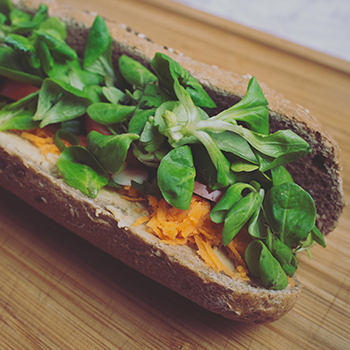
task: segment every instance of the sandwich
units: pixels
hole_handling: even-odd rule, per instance
[[[200,63],[159,46],[119,25],[87,13],[61,9],[58,3],[50,2],[50,7],[37,1],[5,1],[1,3],[2,42],[0,64],[2,107],[0,111],[0,184],[52,219],[128,265],[213,312],[237,321],[258,323],[275,321],[291,309],[300,295],[301,287],[295,276],[298,267],[297,254],[305,250],[311,257],[310,248],[316,243],[326,248],[324,236],[334,229],[344,206],[338,145],[308,111],[286,100],[253,77],[236,75]]]

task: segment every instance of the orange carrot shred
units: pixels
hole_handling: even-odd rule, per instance
[[[148,228],[148,232],[152,233],[159,237],[163,243],[176,245],[183,244],[189,244],[195,246],[198,254],[208,266],[212,268],[216,271],[221,271],[230,276],[239,275],[243,278],[247,278],[246,274],[245,263],[242,257],[246,248],[246,244],[238,241],[228,247],[222,247],[221,235],[222,225],[218,225],[213,223],[210,218],[210,204],[205,200],[195,195],[192,198],[189,210],[180,210],[169,205],[163,198],[159,199],[153,196],[147,196],[149,208],[149,215],[142,217],[135,222],[134,227],[144,222]],[[215,246],[222,250],[226,251],[227,255],[231,254],[236,266],[237,272],[233,272],[230,268],[221,261],[213,249]],[[243,267],[238,270],[239,266]]]
[[[22,131],[13,131],[18,134],[23,138],[28,140],[38,147],[45,156],[50,153],[59,155],[60,153],[59,149],[56,146],[54,142],[54,131],[48,127],[43,128],[39,128],[30,130]],[[86,137],[82,136],[79,136],[81,146],[86,144]],[[66,141],[62,140],[63,144],[67,147],[71,145]]]
[[[148,214],[147,216],[143,216],[137,219],[135,223],[131,226],[134,226],[135,227],[140,225],[144,223],[149,221],[150,220],[150,216]]]
[[[227,246],[233,254],[235,259],[237,259],[239,265],[243,265],[241,266],[245,267],[245,263],[241,256],[237,250],[232,240]]]
[[[289,283],[290,287],[294,287],[296,284],[295,280],[292,278],[288,276],[288,285]]]

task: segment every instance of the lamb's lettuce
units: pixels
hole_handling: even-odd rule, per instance
[[[10,104],[4,106],[0,111],[0,131],[13,130],[28,130],[33,129],[39,127],[39,122],[32,120],[36,109],[38,98],[38,92],[34,92],[20,100]]]
[[[47,78],[44,81],[40,90],[38,103],[38,107],[34,116],[33,115],[33,120],[40,121],[40,127],[43,127],[47,125],[73,119],[84,114],[89,106],[92,102],[88,96],[83,92],[60,80]]]
[[[212,209],[210,216],[213,223],[223,226],[222,243],[227,246],[243,227],[247,228],[250,241],[244,257],[252,277],[258,278],[265,287],[273,289],[284,289],[297,268],[296,253],[308,249],[315,243],[326,246],[323,236],[317,228],[315,203],[309,194],[294,182],[285,165],[309,154],[311,149],[308,143],[289,129],[269,134],[269,116],[268,103],[260,86],[254,77],[250,79],[245,96],[236,104],[216,114],[211,111],[216,105],[203,86],[175,60],[158,52],[147,67],[127,55],[120,56],[117,67],[112,66],[112,39],[106,23],[100,15],[96,17],[89,33],[82,59],[66,42],[67,30],[65,23],[55,17],[47,17],[47,5],[41,5],[34,15],[15,9],[9,0],[2,0],[0,4],[0,76],[39,86],[41,90],[13,103],[4,102],[0,114],[0,130],[43,128],[47,126],[58,129],[53,140],[61,152],[57,164],[61,177],[70,185],[90,197],[96,197],[101,188],[111,185],[110,177],[123,169],[128,155],[132,154],[139,161],[149,167],[155,178],[152,183],[132,184],[139,190],[162,197],[171,205],[184,211],[190,207],[195,181],[198,177],[213,189],[221,189],[225,194]],[[85,127],[85,119],[102,126],[111,134],[105,135],[93,130],[86,134],[86,147],[82,146],[77,136]]]
[[[112,63],[112,39],[108,28],[104,20],[101,16],[96,16],[96,17],[89,33],[85,49],[83,67],[90,72],[95,73],[103,77],[105,82],[106,86],[114,86],[116,81],[116,77],[114,69]]]

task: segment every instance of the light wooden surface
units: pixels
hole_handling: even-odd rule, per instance
[[[296,275],[305,287],[302,296],[293,310],[279,321],[266,325],[248,325],[236,323],[212,314],[145,277],[98,250],[37,212],[4,190],[0,189],[0,349],[220,349],[350,349],[350,219],[347,207],[336,230],[326,238],[327,250],[315,246],[311,262],[304,253],[299,255],[300,267]],[[350,203],[350,121],[350,63],[335,59],[268,36],[165,0],[69,0],[63,0],[73,6],[90,10],[127,25],[151,38],[159,44],[171,47],[197,60],[243,74],[249,73],[295,102],[307,108],[325,125],[341,147],[344,167],[344,187],[346,199]]]

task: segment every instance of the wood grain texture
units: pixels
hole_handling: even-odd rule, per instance
[[[0,349],[9,349],[209,349],[349,349],[350,344],[350,212],[347,207],[336,230],[326,238],[327,248],[314,247],[312,261],[304,253],[299,256],[300,267],[296,275],[305,287],[302,296],[293,310],[280,320],[271,324],[258,326],[239,324],[214,315],[122,264],[45,217],[6,191],[0,190]],[[177,50],[197,60],[243,74],[249,73],[295,102],[309,109],[327,128],[340,145],[344,169],[344,188],[346,200],[350,202],[350,123],[349,119],[350,95],[350,63],[317,54],[306,49],[229,23],[165,0],[106,0],[102,3],[91,0],[64,0],[61,4],[68,3],[74,7],[94,11],[110,19],[123,23],[148,36],[157,43]]]

